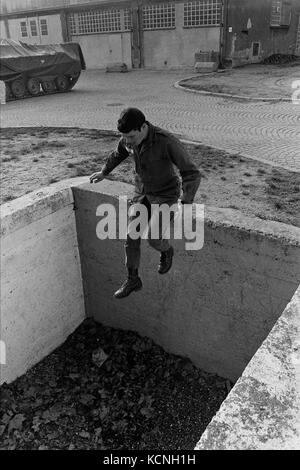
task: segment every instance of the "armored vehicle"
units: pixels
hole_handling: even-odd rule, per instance
[[[46,94],[70,91],[76,83],[82,70],[86,68],[84,59],[80,45],[77,43],[71,43],[40,45],[33,45],[15,41],[8,39],[0,39],[0,80],[5,81],[6,95],[6,101],[14,100],[31,96],[38,96]]]

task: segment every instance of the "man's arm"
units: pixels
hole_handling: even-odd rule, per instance
[[[182,203],[192,203],[201,181],[201,175],[199,170],[196,165],[192,162],[188,153],[181,142],[175,137],[171,136],[168,145],[168,151],[173,163],[177,166],[180,172],[182,179],[182,186],[183,192]]]
[[[110,154],[100,172],[93,173],[90,177],[90,181],[91,183],[96,182],[94,183],[101,181],[117,166],[124,160],[129,156],[129,153],[125,146],[122,139],[121,138],[118,144],[117,149]]]

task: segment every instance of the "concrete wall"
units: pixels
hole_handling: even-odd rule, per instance
[[[149,337],[170,352],[188,357],[200,368],[236,380],[268,334],[294,293],[300,280],[299,229],[284,224],[247,217],[237,211],[226,209],[206,208],[205,241],[203,249],[199,251],[184,251],[183,242],[175,241],[176,251],[173,268],[165,277],[156,273],[159,256],[143,242],[141,274],[145,289],[121,301],[113,299],[113,293],[122,283],[126,274],[124,266],[123,240],[99,240],[96,235],[96,207],[103,202],[116,203],[116,195],[131,194],[132,186],[107,180],[95,185],[89,185],[74,189],[78,235],[86,301],[87,315],[109,326],[137,331],[141,334]]]
[[[7,29],[6,24],[5,26],[5,22],[4,20],[0,20],[0,38],[8,38]]]
[[[75,179],[60,182],[12,201],[1,206],[1,339],[6,347],[6,365],[1,365],[1,383],[10,382],[25,372],[63,342],[66,338],[81,322],[85,316],[83,293],[73,205],[73,198],[70,186],[76,184]],[[86,178],[78,181],[86,181]]]
[[[296,50],[297,30],[300,11],[300,4],[299,0],[290,0],[292,10],[291,25],[287,28],[275,28],[270,27],[271,11],[272,0],[251,0],[251,2],[244,0],[230,0],[229,3],[226,38],[226,58],[233,60],[233,65],[240,65],[248,63],[259,62],[264,58],[276,53],[294,54]],[[260,47],[258,57],[253,56],[252,51],[252,42],[260,42]],[[247,25],[250,19],[251,26],[248,30]],[[231,26],[232,31],[228,31]]]
[[[129,69],[132,67],[131,52],[131,42],[130,33],[115,33],[111,34],[96,34],[72,36],[72,42],[78,42],[81,46],[87,67],[90,69],[94,68],[99,69],[106,68],[106,66],[113,64],[117,62],[125,63]]]
[[[167,29],[148,31],[146,30],[143,32],[144,38],[143,42],[144,46],[144,65],[149,68],[180,67],[184,66],[193,67],[195,63],[195,53],[199,51],[219,51],[220,33],[220,26],[187,28],[183,28],[183,3],[175,3],[176,13],[176,28],[168,30]]]
[[[267,338],[252,359],[236,384],[205,431],[196,447],[197,450],[300,450],[300,286],[293,298],[284,311]]]

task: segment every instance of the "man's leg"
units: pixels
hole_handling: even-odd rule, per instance
[[[164,218],[159,210],[155,210],[151,216],[151,219],[149,223],[148,234],[148,242],[151,247],[160,252],[160,262],[158,267],[158,271],[160,274],[164,274],[168,272],[172,266],[172,262],[174,253],[174,249],[169,242],[169,234],[171,234],[174,228],[174,221],[175,213],[173,209],[169,212],[168,210]],[[177,208],[177,201],[166,204],[170,207]],[[170,226],[166,228],[166,222]],[[154,237],[158,234],[158,238]]]
[[[138,215],[131,215],[134,208],[133,204],[130,209],[128,225],[127,238],[125,244],[125,263],[127,270],[127,277],[126,281],[122,284],[121,288],[114,293],[115,298],[123,298],[129,295],[134,291],[139,291],[142,287],[142,282],[138,274],[138,271],[140,263],[140,252],[141,238],[135,239],[130,235],[138,230],[134,222]]]

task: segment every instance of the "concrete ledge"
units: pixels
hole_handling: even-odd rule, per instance
[[[197,450],[300,450],[300,445],[300,286],[266,339],[248,365],[240,378],[205,431],[196,447]]]
[[[237,95],[233,94],[225,93],[212,92],[204,90],[198,90],[182,86],[182,82],[186,81],[193,78],[199,78],[198,74],[190,77],[180,80],[174,83],[174,87],[182,90],[188,92],[193,93],[210,96],[214,96],[224,98],[229,98],[248,101],[261,102],[292,102],[291,98],[279,98],[257,97],[258,96],[252,97],[244,95]],[[266,162],[269,163],[271,162]]]
[[[200,73],[204,73],[211,72],[209,73],[215,72],[218,68],[218,64],[215,62],[196,62],[194,68],[196,72]]]
[[[83,292],[78,250],[72,192],[70,186],[86,182],[88,178],[81,178],[63,181],[5,204],[1,206],[1,339],[6,355],[6,363],[1,366],[1,383],[12,381],[25,372],[63,342],[66,338],[81,322],[85,316]]]

